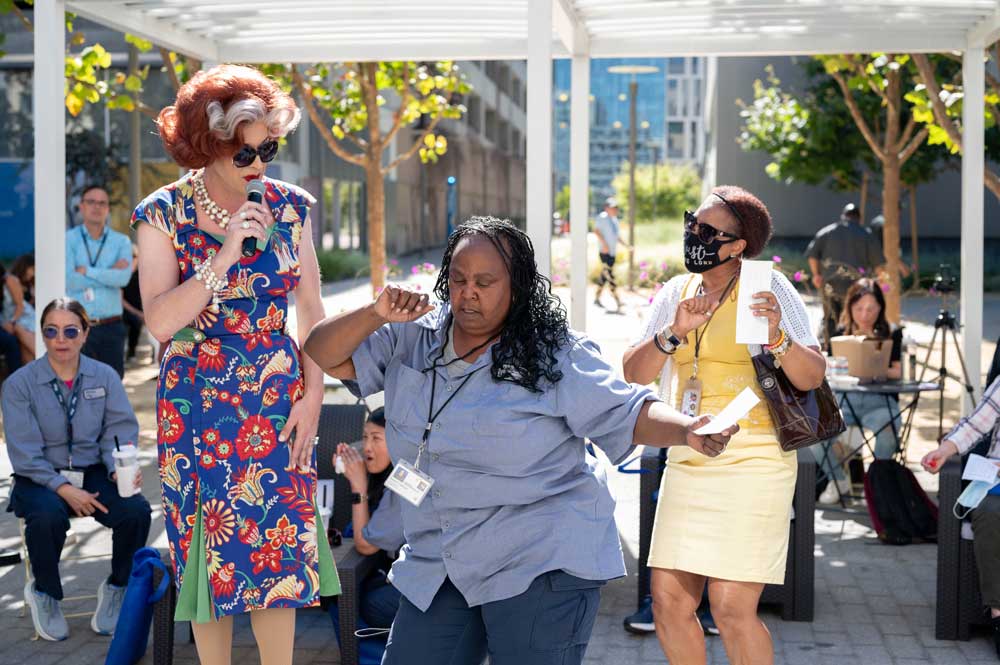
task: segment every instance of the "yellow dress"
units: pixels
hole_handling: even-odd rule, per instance
[[[790,515],[797,470],[796,453],[784,453],[778,444],[773,424],[757,382],[748,346],[736,343],[736,288],[716,312],[702,338],[698,372],[702,383],[701,414],[717,414],[747,386],[754,390],[762,400],[739,425],[741,429],[721,455],[712,459],[684,446],[669,449],[668,464],[661,484],[648,564],[652,567],[680,570],[717,579],[763,583],[784,583]],[[679,408],[684,385],[692,373],[694,357],[694,333],[690,335],[688,344],[678,349],[674,357],[677,382],[675,406]],[[698,276],[687,284],[683,298],[691,297],[700,283]]]

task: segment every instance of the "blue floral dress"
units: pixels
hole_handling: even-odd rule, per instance
[[[316,475],[314,458],[311,472],[301,473],[290,463],[290,447],[277,439],[293,405],[304,393],[298,345],[286,332],[289,293],[295,289],[300,279],[299,242],[312,196],[292,185],[268,179],[265,199],[276,219],[265,247],[232,267],[219,303],[210,303],[190,326],[175,334],[162,361],[157,393],[159,471],[170,553],[180,592],[176,619],[202,621],[259,609],[317,606],[320,595],[339,594],[339,585],[328,545],[315,509]],[[219,252],[220,240],[198,229],[190,175],[153,193],[134,209],[132,226],[144,221],[170,236],[183,280],[192,279],[196,266]]]

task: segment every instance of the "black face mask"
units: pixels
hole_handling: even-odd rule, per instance
[[[719,251],[723,245],[735,241],[716,238],[707,243],[703,242],[697,235],[686,231],[684,235],[684,261],[685,267],[689,272],[699,274],[712,269],[734,258],[733,254],[725,259],[720,259]]]

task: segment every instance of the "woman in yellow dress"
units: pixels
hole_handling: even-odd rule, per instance
[[[762,401],[739,424],[741,429],[718,458],[701,458],[681,449],[671,450],[661,487],[648,564],[652,570],[653,611],[658,639],[671,664],[692,665],[706,662],[704,635],[695,613],[707,581],[711,608],[731,663],[735,665],[759,665],[773,662],[773,645],[766,627],[756,614],[764,584],[784,582],[790,514],[796,475],[796,455],[781,450],[766,404]],[[685,265],[689,274],[677,276],[665,285],[654,300],[644,335],[625,353],[624,370],[626,380],[646,384],[660,377],[661,396],[689,415],[716,414],[747,386],[762,398],[751,357],[761,352],[775,354],[791,382],[804,391],[821,385],[826,364],[809,324],[802,300],[783,274],[772,273],[771,290],[754,294],[753,314],[768,319],[770,345],[761,346],[735,344],[740,261],[760,254],[771,235],[771,218],[764,203],[738,186],[714,189],[695,213],[685,212]]]

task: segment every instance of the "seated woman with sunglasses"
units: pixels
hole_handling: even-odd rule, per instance
[[[99,584],[97,607],[90,625],[96,633],[108,635],[115,630],[135,551],[145,545],[150,527],[151,506],[140,493],[122,499],[115,481],[113,453],[117,442],[138,442],[138,423],[118,374],[109,366],[81,354],[90,323],[82,304],[64,297],[47,304],[40,319],[46,354],[12,374],[3,385],[2,410],[7,449],[15,474],[8,509],[25,521],[25,536],[33,578],[23,590],[38,635],[47,640],[64,640],[69,630],[59,604],[64,595],[57,566],[72,516],[91,516],[114,532],[110,576]],[[136,487],[141,487],[141,473],[136,474]]]
[[[731,663],[773,663],[773,646],[767,629],[757,616],[757,606],[764,584],[784,582],[790,515],[797,471],[796,454],[782,452],[764,399],[741,422],[727,449],[715,458],[692,454],[686,448],[671,448],[661,488],[648,563],[652,570],[651,585],[656,632],[669,661],[691,665],[707,662],[704,638],[696,613],[707,581],[711,608]],[[662,398],[692,416],[717,413],[746,387],[761,395],[751,357],[764,351],[777,357],[790,381],[802,390],[816,389],[824,379],[825,361],[810,328],[804,305],[791,283],[777,271],[772,273],[771,290],[754,294],[753,314],[768,319],[770,344],[764,347],[735,344],[741,259],[760,255],[771,235],[771,218],[765,205],[751,193],[735,186],[716,187],[695,214],[685,212],[684,261],[689,274],[675,277],[660,290],[652,304],[645,332],[624,355],[625,379],[644,384],[659,378]]]
[[[323,392],[322,372],[311,360],[301,357],[296,341],[287,332],[290,296],[294,294],[299,340],[323,317],[319,273],[308,210],[315,200],[302,189],[264,176],[282,138],[295,129],[301,115],[292,98],[262,73],[249,67],[222,65],[197,74],[179,89],[175,104],[161,110],[158,127],[166,149],[178,165],[192,170],[176,182],[154,192],[137,206],[132,217],[139,245],[139,280],[146,326],[158,341],[170,344],[162,360],[157,395],[161,483],[167,535],[179,590],[176,619],[191,621],[200,661],[213,665],[230,662],[233,616],[249,613],[262,665],[292,662],[296,608],[318,606],[321,596],[340,592],[332,557],[313,505],[316,489],[315,438]],[[257,179],[266,187],[262,203],[247,201],[246,184]]]

